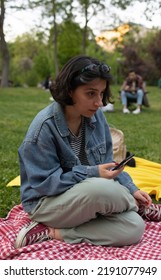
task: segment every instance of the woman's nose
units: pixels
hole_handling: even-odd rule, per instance
[[[102,107],[103,105],[102,101],[102,97],[103,96],[99,97],[95,100],[95,105],[99,107]]]

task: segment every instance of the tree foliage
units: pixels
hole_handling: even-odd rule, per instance
[[[23,84],[34,85],[41,80],[50,74],[54,77],[65,62],[73,56],[82,53],[92,55],[97,57],[112,64],[114,72],[118,75],[117,71],[118,57],[119,59],[119,68],[122,70],[118,73],[124,73],[130,65],[134,66],[148,79],[153,83],[157,76],[161,74],[160,64],[161,66],[160,49],[161,40],[158,32],[155,36],[148,35],[144,40],[135,40],[139,37],[136,30],[124,40],[124,45],[116,49],[112,55],[102,50],[96,43],[92,31],[89,27],[89,23],[92,18],[97,16],[98,12],[107,9],[107,4],[117,7],[124,10],[130,5],[134,4],[137,0],[71,0],[26,0],[22,1],[6,0],[1,0],[0,29],[0,62],[2,70],[0,74],[2,77],[1,86],[8,86],[8,80],[12,79],[16,85]],[[33,10],[40,9],[42,13],[42,19],[40,25],[44,29],[40,33],[38,26],[36,32],[31,30],[31,34],[25,34],[16,39],[14,43],[8,43],[5,41],[4,26],[5,11],[9,9],[26,9],[29,8]],[[161,6],[161,1],[146,0],[147,11],[155,12],[156,6],[159,10]],[[80,15],[83,23],[83,27],[79,24]],[[50,35],[45,38],[43,34]],[[141,0],[139,2],[146,2]]]
[[[111,4],[124,10],[130,5],[134,3],[136,1],[134,0],[111,0]]]
[[[160,53],[160,44],[161,42],[160,33],[157,29],[153,29],[146,32],[144,36],[139,31],[139,27],[134,25],[129,33],[127,33],[118,49],[123,56],[123,60],[120,66],[124,77],[130,68],[134,68],[138,74],[142,75],[144,79],[151,85],[156,85],[159,78],[161,74]]]
[[[52,75],[54,79],[56,75],[54,62],[54,53],[53,49],[54,47],[52,42],[53,36],[53,29],[51,29],[49,38],[46,41],[39,33],[33,32],[30,34],[24,34],[16,39],[15,42],[10,44],[10,52],[12,57],[11,70],[11,74],[10,76],[13,81],[15,85],[22,85],[27,83],[29,85],[35,85],[46,78],[48,75]],[[72,56],[80,54],[82,49],[81,46],[82,35],[82,30],[79,25],[71,21],[67,20],[57,26],[59,34],[58,41],[59,54],[58,52],[59,68],[61,68]],[[91,41],[93,42],[93,46],[97,46],[93,36],[93,38],[88,44],[91,44]],[[29,73],[32,72],[33,78],[33,82],[31,79]],[[29,70],[29,64],[32,67]],[[23,65],[23,71],[21,70]]]
[[[84,22],[83,31],[82,36],[83,34],[82,41],[82,51],[85,55],[86,53],[87,44],[88,36],[88,24],[92,17],[96,16],[99,11],[104,9],[105,7],[105,0],[78,0],[78,1],[80,5],[80,11],[83,16]]]
[[[148,49],[152,56],[154,60],[156,67],[157,67],[160,74],[160,78],[161,76],[161,30],[159,30],[155,35],[155,37],[153,41],[151,41],[148,47]]]

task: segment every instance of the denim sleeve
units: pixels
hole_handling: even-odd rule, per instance
[[[32,189],[34,193],[34,197],[51,196],[59,194],[65,191],[70,188],[74,185],[89,177],[98,177],[99,175],[98,166],[88,166],[76,165],[71,168],[68,172],[64,172],[60,164],[60,160],[57,155],[56,151],[54,152],[55,146],[54,148],[54,144],[51,150],[50,144],[52,143],[48,143],[48,146],[43,143],[39,141],[35,143],[29,141],[25,141],[19,149],[20,164],[21,180],[21,186],[22,194],[24,189],[28,186],[28,188]]]
[[[124,171],[120,173],[115,179],[116,180],[118,180],[120,184],[121,184],[129,189],[130,193],[133,195],[135,191],[137,191],[139,189],[134,183],[132,179],[128,173]]]

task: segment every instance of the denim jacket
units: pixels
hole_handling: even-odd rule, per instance
[[[112,141],[108,124],[100,108],[93,117],[85,119],[85,133],[86,137],[85,144],[85,150],[89,164],[89,166],[81,165],[79,158],[74,153],[69,144],[69,132],[62,108],[57,102],[53,102],[53,103],[38,113],[32,122],[29,128],[25,138],[22,144],[19,148],[20,169],[21,181],[21,198],[23,207],[26,212],[30,212],[42,197],[59,195],[83,180],[87,178],[95,177],[99,177],[98,165],[105,163],[112,162],[113,158]],[[130,176],[126,172],[122,172],[114,179],[117,180],[128,189],[132,195],[138,189],[133,182]]]

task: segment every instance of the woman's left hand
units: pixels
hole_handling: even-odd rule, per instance
[[[134,197],[140,205],[143,205],[148,208],[151,204],[152,202],[152,200],[150,196],[145,192],[141,190],[137,190],[133,195]]]

